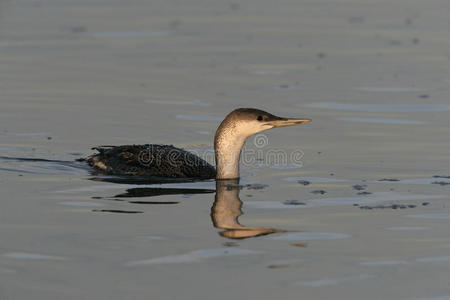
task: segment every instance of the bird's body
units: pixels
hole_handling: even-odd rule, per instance
[[[203,159],[183,149],[168,145],[149,144],[143,145],[104,146],[92,148],[99,152],[83,159],[98,172],[110,175],[122,175],[164,177],[165,178],[230,179],[239,177],[239,163],[241,150],[247,137],[272,128],[297,125],[311,121],[308,119],[286,118],[278,117],[261,110],[250,108],[239,108],[227,115],[218,128],[215,135],[214,142],[216,169]]]
[[[152,176],[170,178],[191,178],[208,179],[216,177],[216,169],[206,161],[186,150],[169,145],[147,144],[145,145],[104,146],[93,148],[99,153],[89,156],[86,160],[89,165],[102,173],[110,175]]]

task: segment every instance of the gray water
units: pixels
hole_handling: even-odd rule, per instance
[[[60,160],[64,163],[0,159],[0,299],[450,299],[450,250],[449,166],[450,2],[442,0],[422,1],[246,1],[234,2],[189,0],[127,1],[0,1],[0,156]],[[150,185],[95,177],[74,159],[89,155],[93,146],[144,143],[166,143],[184,147],[211,160],[212,140],[219,121],[236,107],[257,107],[278,115],[313,118],[313,122],[301,126],[275,129],[248,140],[241,169],[243,189],[217,191],[214,181]]]

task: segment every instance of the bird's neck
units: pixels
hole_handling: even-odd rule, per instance
[[[215,136],[214,144],[216,164],[216,179],[230,179],[239,178],[239,164],[241,151],[246,139],[246,136],[238,135],[232,128],[223,126],[222,127],[223,123],[218,129]]]

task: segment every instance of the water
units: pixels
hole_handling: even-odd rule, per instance
[[[251,0],[237,2],[209,1],[70,1],[32,1],[0,1],[0,156],[29,158],[25,160],[0,159],[0,299],[448,299],[450,196],[448,154],[450,79],[448,1],[323,1],[318,2]],[[92,146],[143,143],[168,143],[211,157],[212,139],[219,121],[235,107],[255,107],[283,116],[312,117],[313,122],[297,127],[275,129],[247,142],[242,168],[241,188],[217,188],[214,181],[150,184],[145,180],[90,175],[89,169],[73,160],[90,154]]]

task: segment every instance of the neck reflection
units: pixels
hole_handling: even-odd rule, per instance
[[[223,237],[234,239],[242,239],[282,232],[287,232],[284,230],[271,228],[255,227],[250,227],[239,224],[238,218],[243,214],[242,207],[242,202],[239,197],[240,186],[239,185],[239,179],[230,179],[228,180],[216,180],[216,191],[215,200],[211,210],[211,216],[214,227],[224,229],[224,230],[218,233]]]

